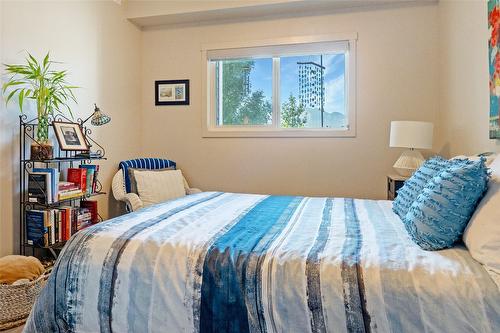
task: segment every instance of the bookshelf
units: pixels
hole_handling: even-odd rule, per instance
[[[20,151],[19,163],[20,167],[19,179],[20,191],[19,203],[20,229],[20,251],[22,255],[31,255],[39,257],[45,256],[49,253],[56,258],[66,242],[61,235],[60,226],[51,232],[60,234],[52,237],[52,241],[42,243],[35,243],[27,237],[32,236],[33,230],[26,227],[39,212],[51,212],[51,222],[60,222],[59,218],[66,212],[70,223],[70,231],[67,238],[78,231],[77,226],[79,212],[85,211],[83,202],[95,197],[106,194],[102,189],[102,185],[98,179],[99,161],[106,160],[104,148],[92,138],[92,130],[86,127],[80,118],[76,122],[80,125],[86,141],[95,154],[87,155],[82,151],[61,151],[56,139],[52,134],[53,158],[41,160],[30,158],[30,148],[32,143],[36,143],[35,134],[38,126],[37,119],[28,120],[26,115],[21,115],[19,119],[20,139],[19,147]],[[85,188],[80,188],[82,193],[76,193],[70,197],[59,200],[60,180],[60,174],[68,174],[70,169],[80,169],[88,176],[87,166],[94,170],[92,180]],[[56,175],[50,184],[38,182],[34,175],[50,173],[35,171],[41,169],[57,170]],[[75,122],[62,115],[58,114],[49,118],[49,133],[54,134],[52,122],[57,121]],[[92,218],[92,224],[103,221],[96,208]],[[33,198],[33,192],[37,192],[37,197]],[[52,193],[53,185],[57,191]],[[52,188],[48,191],[49,184]]]

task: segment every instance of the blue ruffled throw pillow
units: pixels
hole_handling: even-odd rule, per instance
[[[438,156],[436,156],[424,162],[420,168],[410,177],[398,191],[398,194],[393,203],[393,211],[403,220],[411,206],[430,179],[450,165],[449,161]]]
[[[484,159],[478,161],[462,160],[450,160],[450,166],[439,173],[429,181],[410,208],[403,220],[406,228],[413,241],[425,250],[437,250],[451,247],[456,241],[460,239],[479,201],[486,191],[489,177],[487,168]]]

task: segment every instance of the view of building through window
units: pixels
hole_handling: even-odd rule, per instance
[[[263,58],[220,60],[215,62],[216,70],[215,86],[217,115],[217,126],[234,126],[243,125],[263,126],[272,124],[273,104],[273,80],[279,89],[278,118],[279,126],[283,128],[345,128],[347,124],[345,81],[345,54],[335,54],[292,56],[275,58],[274,66],[279,66],[279,76],[273,73],[273,58]]]
[[[329,128],[341,128],[346,125],[345,96],[345,84],[344,80],[345,64],[345,54],[334,54],[332,55],[324,55],[285,57],[280,58],[280,82],[281,126],[286,127]],[[294,103],[298,106],[291,113],[296,117],[292,123],[285,121],[290,110],[284,106]]]

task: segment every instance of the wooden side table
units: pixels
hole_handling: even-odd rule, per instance
[[[388,175],[387,178],[387,199],[389,200],[393,200],[396,198],[397,194],[397,190],[399,190],[404,184],[404,182],[410,177],[406,177],[398,175]]]

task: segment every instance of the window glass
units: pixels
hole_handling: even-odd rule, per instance
[[[259,42],[215,44],[211,46],[204,46],[202,52],[207,61],[206,74],[208,79],[203,81],[203,89],[208,94],[204,100],[206,113],[202,118],[204,136],[211,137],[355,137],[356,133],[356,34],[346,34],[345,39],[327,40],[320,38],[308,37]]]
[[[262,59],[242,59],[220,60],[215,62],[215,67],[216,79],[215,86],[217,117],[217,122],[218,126],[233,126],[250,125],[257,126],[270,125],[272,122],[273,59],[269,58]]]
[[[284,128],[345,128],[347,123],[345,96],[345,54],[325,54],[323,55],[313,55],[280,57],[280,126]]]

